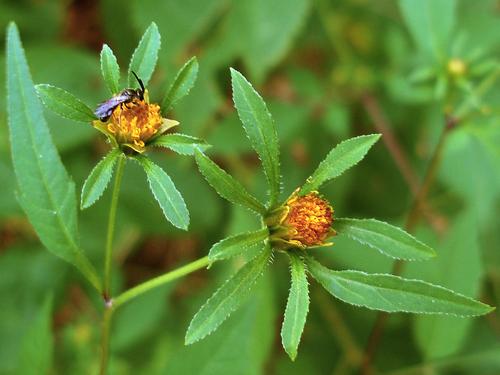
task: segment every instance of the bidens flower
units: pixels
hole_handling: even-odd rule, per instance
[[[457,58],[453,58],[448,62],[447,67],[447,69],[449,74],[454,77],[460,77],[464,75],[466,73],[467,69],[466,63],[461,59]]]
[[[125,147],[142,154],[146,149],[146,144],[169,129],[179,124],[177,121],[164,118],[161,115],[161,109],[159,105],[149,103],[147,91],[143,100],[136,98],[129,102],[118,105],[113,111],[111,115],[105,122],[98,120],[93,121],[93,126],[106,135],[115,146],[120,147]]]
[[[322,198],[318,192],[312,192],[302,196],[298,195],[297,189],[278,211],[276,216],[268,222],[271,234],[271,242],[276,246],[282,249],[294,247],[303,249],[310,247],[328,246],[332,244],[325,242],[326,239],[336,234],[336,233],[331,227],[334,220],[333,216],[334,211],[329,202]]]

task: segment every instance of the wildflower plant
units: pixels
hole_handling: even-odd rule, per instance
[[[465,317],[487,314],[492,307],[439,286],[388,274],[369,274],[355,270],[330,270],[316,259],[319,252],[336,250],[328,248],[337,234],[366,245],[392,258],[406,260],[426,260],[435,257],[435,251],[404,231],[387,223],[373,219],[336,218],[335,206],[319,192],[322,185],[334,179],[362,160],[379,138],[380,134],[362,135],[342,142],[332,149],[301,187],[292,187],[288,197],[283,196],[279,157],[280,152],[275,124],[263,100],[241,73],[231,68],[233,101],[251,145],[259,156],[268,186],[267,200],[262,202],[249,193],[240,183],[222,169],[204,153],[209,147],[203,140],[179,133],[164,133],[179,125],[177,121],[166,118],[172,106],[188,93],[196,80],[198,65],[196,58],[189,60],[181,69],[159,104],[150,98],[147,87],[155,67],[160,47],[160,35],[154,22],[148,27],[133,54],[127,71],[126,84],[121,84],[120,69],[113,53],[106,44],[101,51],[101,73],[111,96],[103,99],[111,111],[102,116],[71,93],[51,85],[34,86],[16,25],[12,22],[7,29],[7,103],[12,159],[18,185],[17,198],[44,246],[55,255],[74,265],[102,297],[101,374],[106,374],[108,367],[110,330],[113,314],[119,307],[150,290],[222,260],[244,255],[250,259],[208,299],[191,321],[185,337],[186,345],[199,341],[217,329],[226,318],[242,304],[256,282],[276,255],[285,256],[290,263],[291,285],[281,330],[282,344],[291,359],[295,359],[309,309],[309,275],[331,294],[346,303],[382,311],[456,315]],[[189,214],[183,199],[169,175],[147,156],[153,147],[164,147],[185,155],[194,155],[198,168],[209,184],[226,200],[249,209],[260,217],[260,229],[225,238],[212,246],[208,255],[156,277],[114,296],[110,288],[113,236],[121,181],[126,161],[135,161],[144,169],[151,190],[168,221],[178,228],[188,230]],[[104,253],[104,271],[101,277],[82,249],[79,240],[76,189],[61,160],[48,130],[39,98],[50,109],[68,119],[86,123],[105,135],[111,149],[90,173],[82,188],[80,208],[85,209],[93,205],[103,194],[115,173]],[[127,100],[116,99],[125,95]],[[95,102],[94,107],[104,108]]]
[[[318,191],[322,185],[337,177],[362,160],[368,151],[380,138],[379,134],[365,135],[346,140],[334,147],[302,186],[294,190],[288,199],[280,201],[282,181],[279,169],[279,145],[274,121],[263,100],[241,73],[231,68],[233,100],[247,137],[260,158],[268,184],[268,201],[261,202],[247,191],[242,185],[199,150],[195,150],[195,157],[200,171],[211,186],[224,198],[233,203],[250,209],[260,217],[261,228],[256,231],[242,233],[224,239],[211,247],[208,258],[211,263],[250,252],[253,257],[212,295],[194,316],[187,331],[185,341],[188,345],[202,339],[217,329],[230,314],[240,306],[251,291],[252,287],[272,261],[275,254],[283,254],[289,259],[291,282],[281,330],[282,345],[292,360],[296,358],[300,340],[306,321],[309,308],[308,274],[317,281],[333,296],[346,303],[381,311],[432,314],[447,314],[464,317],[486,314],[493,309],[489,306],[440,286],[417,280],[407,279],[389,274],[369,274],[355,270],[331,270],[320,263],[313,254],[322,250],[313,249],[333,245],[327,240],[338,233],[368,246],[392,258],[406,260],[427,260],[436,256],[435,251],[403,230],[381,221],[373,219],[334,218],[334,208]],[[261,247],[257,253],[248,251],[255,246]]]
[[[47,84],[33,85],[29,70],[16,25],[12,22],[7,29],[7,69],[8,109],[13,163],[18,185],[18,200],[45,247],[51,252],[77,267],[103,298],[106,310],[104,315],[102,368],[106,369],[109,328],[112,312],[120,303],[120,298],[113,298],[110,288],[112,261],[113,236],[121,181],[126,161],[135,161],[143,167],[153,194],[168,221],[180,229],[187,230],[189,223],[189,214],[183,198],[166,172],[147,157],[147,152],[154,147],[164,147],[184,155],[192,155],[195,149],[204,150],[209,146],[200,139],[179,133],[164,133],[179,123],[163,117],[177,101],[189,93],[196,79],[198,67],[197,58],[192,58],[181,68],[160,105],[150,101],[147,88],[141,96],[113,106],[108,118],[99,118],[93,110],[74,95],[60,88]],[[94,204],[103,194],[116,170],[108,223],[105,251],[104,276],[100,276],[81,248],[79,242],[75,185],[66,172],[51,138],[41,107],[39,99],[50,109],[67,119],[87,123],[106,135],[111,150],[91,171],[82,188],[80,208],[85,209]],[[147,85],[156,65],[160,43],[160,35],[156,25],[152,23],[142,37],[130,60],[125,90],[131,90],[136,74],[143,81],[139,84]],[[112,100],[124,92],[120,88],[120,69],[113,53],[108,46],[104,44],[101,54],[101,71]]]

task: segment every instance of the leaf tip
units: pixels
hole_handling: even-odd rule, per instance
[[[152,21],[147,28],[145,33],[146,33],[150,30],[152,30],[159,34],[159,30],[157,25],[156,22]]]
[[[296,358],[298,353],[296,349],[289,347],[285,347],[284,345],[284,348],[287,354],[292,362],[295,362]]]
[[[235,79],[243,77],[243,75],[237,70],[231,67],[229,67],[232,81],[236,80]]]
[[[16,33],[18,32],[17,23],[16,25],[15,21],[10,21],[7,26],[7,31],[10,35],[12,33]]]

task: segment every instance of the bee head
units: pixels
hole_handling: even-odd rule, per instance
[[[134,76],[138,82],[140,86],[140,89],[137,89],[136,92],[142,101],[144,99],[144,95],[145,89],[143,82],[136,74],[133,70],[132,72]]]

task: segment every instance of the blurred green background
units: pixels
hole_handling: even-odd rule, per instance
[[[407,265],[404,275],[437,283],[497,306],[500,299],[500,86],[494,81],[499,70],[500,34],[500,2],[496,0],[387,0],[383,1],[273,0],[72,0],[1,0],[0,5],[0,34],[11,19],[18,23],[35,83],[52,83],[77,95],[93,107],[108,96],[100,76],[99,51],[104,41],[112,47],[123,69],[146,26],[156,21],[162,37],[159,64],[149,85],[152,100],[160,100],[179,67],[194,54],[199,58],[200,70],[196,86],[168,117],[181,121],[180,132],[207,139],[213,146],[209,155],[258,196],[265,195],[265,180],[232,105],[229,72],[230,65],[243,72],[264,97],[279,129],[284,197],[300,185],[335,143],[352,136],[382,131],[384,137],[360,164],[322,190],[340,217],[374,217],[402,227],[448,116],[464,110],[458,125],[448,132],[436,175],[425,204],[425,212],[414,233],[438,251],[437,260]],[[182,342],[189,320],[207,296],[242,262],[238,258],[149,293],[117,312],[112,335],[112,374],[354,374],[377,313],[339,303],[311,282],[311,309],[296,362],[292,363],[281,348],[279,332],[289,284],[287,264],[278,257],[250,300],[210,338],[186,348]],[[93,374],[98,367],[101,302],[75,270],[43,249],[16,202],[14,178],[10,161],[5,106],[1,105],[0,118],[0,374]],[[211,245],[226,235],[258,227],[251,212],[233,207],[216,195],[198,173],[192,158],[159,151],[152,157],[171,175],[185,199],[192,218],[189,234],[175,229],[165,219],[147,187],[141,168],[128,163],[119,206],[114,283],[118,291],[206,254]],[[497,312],[475,319],[395,314],[389,318],[375,361],[377,371],[386,374],[500,374],[500,317]],[[89,172],[109,147],[91,126],[62,119],[47,111],[46,116],[64,163],[80,189]],[[338,237],[333,247],[311,250],[332,268],[389,273],[393,263],[375,251]],[[102,269],[109,191],[94,207],[80,214],[81,243],[93,262]],[[0,72],[0,96],[5,103],[5,69]],[[40,349],[37,355],[29,348],[35,344]],[[3,48],[0,59],[5,67]]]

